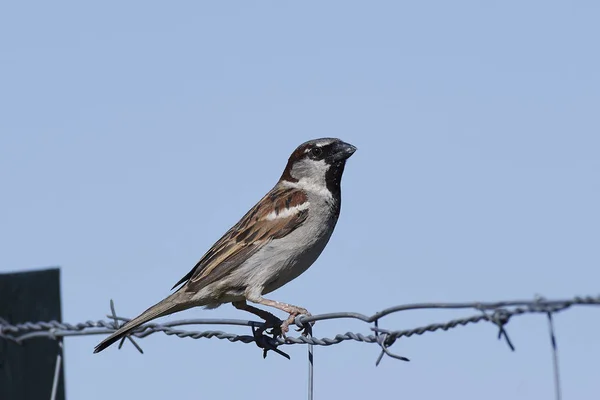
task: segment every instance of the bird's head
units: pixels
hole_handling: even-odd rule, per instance
[[[321,190],[327,188],[333,193],[339,190],[341,179],[347,159],[356,151],[356,147],[339,139],[333,138],[321,138],[308,141],[302,144],[296,148],[289,158],[285,169],[281,177],[282,181],[295,183],[307,190]]]

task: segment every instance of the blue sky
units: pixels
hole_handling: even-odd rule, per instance
[[[290,152],[301,142],[315,137],[336,136],[359,147],[344,174],[342,215],[332,239],[319,260],[301,277],[270,295],[275,299],[301,305],[315,313],[342,311],[372,312],[397,304],[427,301],[475,301],[598,294],[600,277],[600,160],[600,105],[599,4],[592,1],[472,2],[382,2],[332,1],[324,3],[218,2],[105,2],[98,4],[75,2],[5,3],[0,12],[0,179],[3,188],[0,198],[0,272],[61,265],[64,320],[70,322],[103,319],[113,298],[122,316],[133,316],[169,293],[171,286],[190,270],[200,256],[277,181]],[[315,397],[358,399],[382,396],[419,398],[516,399],[549,398],[553,395],[551,358],[545,316],[530,316],[512,320],[507,329],[518,351],[511,353],[491,325],[479,325],[397,341],[393,349],[412,360],[408,364],[386,358],[376,369],[377,346],[353,343],[315,349]],[[91,354],[99,336],[66,339],[66,381],[68,399],[145,398],[263,398],[271,395],[294,399],[306,398],[306,347],[288,347],[292,361],[271,355],[265,361],[255,346],[215,340],[188,340],[158,335],[140,341],[146,353],[142,357],[132,346]],[[577,309],[556,316],[564,398],[593,399],[600,390],[596,361],[600,356],[597,309]],[[420,311],[390,317],[381,326],[400,330],[465,314]],[[348,331],[368,333],[368,327],[355,321],[318,322],[314,335],[322,337]],[[163,320],[193,317],[248,319],[247,315],[228,305],[212,311],[196,309]]]

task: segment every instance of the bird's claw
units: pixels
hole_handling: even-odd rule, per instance
[[[295,329],[298,332],[302,332],[303,337],[304,336],[312,336],[312,327],[314,326],[315,322],[316,321],[311,321],[307,323],[302,324],[304,325]],[[305,316],[309,317],[312,315],[308,312],[304,314]]]
[[[295,329],[297,332],[301,332],[302,330],[302,335],[305,336],[312,336],[312,326],[314,325],[314,321],[311,321],[311,322],[302,327]]]
[[[298,308],[295,312],[290,313],[290,314],[286,321],[282,323],[281,327],[282,335],[285,338],[291,324],[295,322],[297,316],[302,315],[309,317],[312,316],[307,310],[302,308]],[[312,321],[307,324],[298,328],[294,330],[298,332],[302,331],[304,336],[312,335],[312,326],[316,322]]]

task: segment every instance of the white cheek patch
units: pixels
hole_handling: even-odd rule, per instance
[[[286,182],[286,185],[292,187],[297,188],[320,195],[320,196],[331,197],[331,194],[326,186],[326,174],[330,166],[323,160],[316,161],[306,159],[298,162],[292,167],[291,176],[299,180],[296,182]]]
[[[326,186],[324,182],[316,181],[312,179],[301,178],[295,185],[296,187],[309,192],[317,194],[317,195],[329,198],[333,196]]]
[[[299,212],[308,209],[310,202],[306,202],[301,204],[297,206],[291,208],[287,208],[277,213],[273,211],[266,216],[266,220],[270,220],[268,221],[274,220],[280,218],[287,218],[298,213]]]

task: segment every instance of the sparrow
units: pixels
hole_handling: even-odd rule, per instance
[[[280,325],[281,335],[289,331],[289,326],[298,315],[311,315],[306,309],[263,297],[296,278],[308,269],[320,255],[329,241],[340,215],[341,201],[341,180],[347,159],[356,151],[356,147],[335,138],[321,138],[308,141],[300,145],[293,151],[279,180],[273,188],[257,203],[205,253],[191,271],[175,284],[172,289],[180,286],[177,290],[136,317],[130,320],[94,348],[96,354],[127,335],[134,329],[151,320],[194,307],[202,306],[206,309],[213,309],[223,304],[230,303],[238,309],[248,311],[266,320],[276,318]],[[268,312],[249,305],[247,301],[281,310],[290,315],[285,321],[281,321]]]

